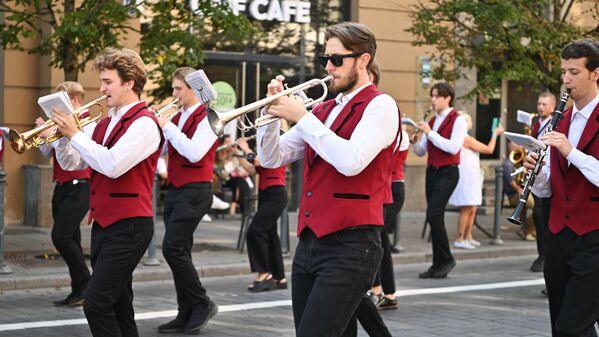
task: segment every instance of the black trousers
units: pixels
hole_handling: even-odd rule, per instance
[[[593,325],[599,318],[599,230],[578,236],[571,229],[565,228],[557,234],[548,234],[545,268],[544,272],[545,280],[548,292],[550,313],[553,337],[567,337],[596,336]]]
[[[93,337],[135,337],[139,336],[134,318],[132,280],[132,273],[147,249],[154,232],[153,219],[148,217],[138,217],[119,221],[103,229],[98,223],[93,223],[91,241],[91,260],[93,272],[85,293],[84,311]]]
[[[176,291],[179,312],[178,317],[186,320],[194,309],[208,307],[211,301],[201,283],[192,259],[191,252],[193,244],[193,234],[202,217],[210,210],[212,202],[212,190],[211,183],[192,183],[179,188],[173,186],[169,187],[165,201],[164,213],[165,233],[162,249],[163,254],[172,272]]]
[[[284,268],[280,242],[277,232],[277,221],[287,204],[287,193],[284,186],[272,186],[258,192],[258,209],[251,222],[247,234],[247,243],[249,260],[252,272],[263,273],[271,273],[274,279],[279,280],[285,278]]]
[[[80,224],[89,209],[90,199],[90,187],[88,182],[78,183],[74,185],[70,181],[60,185],[57,184],[54,190],[52,201],[52,213],[54,222],[51,234],[52,242],[65,261],[68,267],[71,280],[71,292],[79,295],[83,295],[89,281],[90,275],[83,253],[81,245],[81,237]]]
[[[454,259],[450,251],[449,242],[444,220],[444,214],[448,201],[456,186],[459,179],[459,173],[457,165],[451,165],[438,168],[431,166],[427,168],[426,177],[426,195],[427,203],[426,220],[430,226],[433,256],[433,266],[439,266]]]
[[[361,226],[354,229],[345,229],[319,238],[307,227],[302,233],[295,253],[292,271],[292,304],[297,337],[336,337],[342,335],[365,293],[371,286],[382,255],[379,229],[373,226]]]
[[[533,216],[534,221],[536,230],[536,234],[537,248],[539,256],[544,258],[546,254],[546,242],[548,239],[548,235],[550,234],[548,226],[550,214],[550,210],[551,198],[541,198],[537,197],[533,194],[534,199]]]
[[[385,324],[380,314],[375,305],[370,298],[365,296],[363,297],[358,306],[343,335],[343,337],[357,337],[357,322],[358,320],[370,337],[390,337],[392,336]]]
[[[404,182],[393,182],[392,184],[393,204],[384,204],[384,227],[381,233],[381,242],[383,250],[383,257],[373,285],[376,286],[382,285],[383,291],[386,294],[390,294],[395,293],[396,289],[395,282],[393,262],[391,251],[391,246],[389,238],[389,234],[395,231],[399,231],[397,219],[398,215],[402,208],[405,200],[405,186]]]

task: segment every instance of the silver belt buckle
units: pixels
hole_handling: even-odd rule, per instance
[[[73,180],[72,181],[73,185],[75,185],[79,183],[79,180],[75,179]]]

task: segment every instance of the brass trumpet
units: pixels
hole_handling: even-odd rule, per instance
[[[313,79],[291,88],[286,89],[276,94],[247,105],[225,113],[218,113],[212,107],[207,107],[207,116],[211,127],[215,134],[220,137],[223,134],[225,125],[230,121],[236,118],[244,115],[257,109],[261,109],[282,97],[300,93],[310,88],[320,85],[323,87],[324,91],[323,95],[316,99],[304,99],[304,106],[308,109],[321,102],[326,98],[328,91],[326,82],[330,81],[333,77],[330,75],[322,79]],[[254,128],[258,128],[274,122],[280,118],[270,115],[266,115],[256,119],[253,124],[247,125],[241,122],[239,127],[242,132],[246,132]]]
[[[178,108],[179,98],[177,98],[172,101],[161,108],[155,112],[155,116],[158,117],[162,117],[166,118],[170,121],[176,114],[178,112]],[[170,110],[174,109],[174,112]]]
[[[45,144],[49,144],[62,138],[63,136],[58,130],[46,138],[39,135],[46,130],[57,126],[56,123],[51,119],[44,122],[43,124],[36,128],[21,134],[15,130],[10,129],[8,138],[14,151],[21,154],[33,147],[39,148],[41,146]],[[73,115],[80,131],[85,126],[101,118],[103,112],[103,108],[100,102],[108,97],[104,95],[88,103],[73,111]],[[96,105],[100,107],[100,112],[96,117],[88,116],[84,118],[80,118],[81,113]]]

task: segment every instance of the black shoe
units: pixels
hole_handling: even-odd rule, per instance
[[[196,309],[191,313],[190,318],[185,327],[184,332],[191,334],[195,334],[199,333],[202,328],[206,325],[211,318],[215,316],[218,311],[218,306],[214,302],[210,302],[209,306],[205,308],[200,308]]]
[[[433,274],[433,278],[434,278],[438,279],[447,277],[447,276],[452,269],[456,266],[456,262],[453,258],[451,261],[441,265],[437,268],[436,269]]]
[[[424,272],[419,274],[419,278],[425,279],[428,278],[432,278],[435,272],[436,268],[433,264],[426,272]]]
[[[376,294],[372,291],[368,291],[366,295],[375,305],[375,306],[381,301],[383,297],[382,293],[380,294]]]
[[[382,299],[376,304],[376,308],[379,310],[396,309],[400,306],[399,305],[397,299],[390,299],[386,297],[382,297]]]
[[[533,272],[543,272],[544,268],[544,257],[540,256],[536,259],[535,259],[530,267],[530,271]]]
[[[62,300],[55,301],[52,303],[56,306],[60,306],[73,307],[82,306],[84,302],[84,299],[82,294],[77,294],[71,293],[71,294],[66,297],[66,298]]]
[[[260,292],[272,290],[276,288],[277,284],[275,280],[271,278],[272,279],[267,279],[260,281],[254,281],[253,285],[252,287],[248,287],[249,292]]]
[[[163,324],[158,327],[158,331],[161,333],[167,333],[182,332],[185,328],[187,321],[182,318],[178,317],[173,320],[167,323]]]

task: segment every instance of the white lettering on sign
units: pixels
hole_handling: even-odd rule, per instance
[[[252,18],[259,21],[276,21],[285,22],[308,23],[310,22],[310,7],[311,5],[309,1],[291,0],[228,0],[230,6],[234,14],[239,15],[243,13],[247,13]]]

